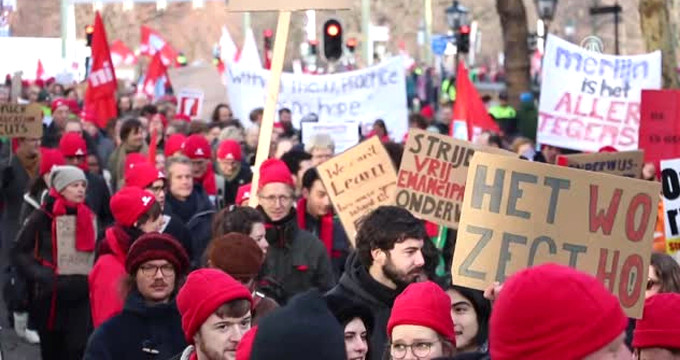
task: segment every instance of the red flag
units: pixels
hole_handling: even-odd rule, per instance
[[[36,80],[41,80],[43,77],[45,73],[43,65],[40,59],[38,59],[36,74]]]
[[[166,66],[170,66],[175,63],[178,54],[167,41],[163,38],[159,32],[146,26],[141,26],[141,33],[140,52],[142,55],[153,56],[157,53],[161,53],[163,64]]]
[[[164,64],[162,60],[162,56],[160,52],[157,52],[154,56],[151,62],[148,67],[146,76],[145,77],[143,85],[138,91],[149,96],[156,97],[156,89],[159,81],[164,78],[169,79],[167,75],[167,68]]]
[[[105,127],[108,120],[117,116],[117,109],[115,96],[117,89],[117,82],[114,69],[112,65],[110,53],[105,29],[99,12],[96,12],[95,17],[94,30],[91,49],[92,53],[92,61],[91,70],[88,77],[88,88],[85,97],[85,110],[95,114],[97,123],[101,128]]]
[[[121,65],[133,65],[137,62],[137,58],[133,52],[120,40],[117,40],[112,43],[110,48],[112,61],[115,68]]]
[[[496,132],[500,131],[499,127],[489,114],[481,99],[474,85],[470,80],[465,64],[461,62],[458,67],[456,88],[457,94],[453,112],[453,125],[458,121],[463,121],[467,124],[468,140],[473,141],[475,135],[487,130]],[[452,136],[455,126],[454,126],[450,126]]]

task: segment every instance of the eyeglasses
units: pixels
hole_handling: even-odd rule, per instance
[[[390,355],[395,359],[403,359],[406,355],[409,348],[416,357],[421,358],[426,357],[430,354],[432,346],[439,341],[433,341],[431,342],[417,342],[410,345],[402,344],[391,344],[390,349]]]
[[[152,265],[141,265],[140,269],[143,275],[150,278],[155,276],[158,273],[159,269],[163,277],[169,277],[175,275],[175,270],[172,264],[165,264],[160,266]]]
[[[654,286],[661,284],[660,283],[658,280],[648,279],[646,287],[647,290],[651,290]]]
[[[289,196],[277,196],[274,195],[265,197],[263,196],[259,196],[260,199],[265,203],[270,204],[268,205],[273,205],[279,202],[283,205],[288,205],[293,199],[293,197]]]

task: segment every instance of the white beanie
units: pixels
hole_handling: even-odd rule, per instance
[[[56,166],[52,168],[50,175],[50,183],[59,193],[63,190],[69,185],[75,182],[80,181],[85,181],[87,185],[87,180],[83,171],[75,166]]]

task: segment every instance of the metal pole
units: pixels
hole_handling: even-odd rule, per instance
[[[66,45],[67,39],[68,23],[67,25],[68,19],[68,12],[69,0],[61,0],[60,12],[61,20],[61,52],[62,58],[66,58]]]
[[[615,11],[614,13],[615,31],[615,53],[616,55],[620,55],[619,30],[620,20],[619,11]],[[617,4],[618,6],[618,1]]]
[[[371,49],[372,47],[370,42],[372,41],[370,37],[371,13],[371,7],[370,0],[362,0],[361,10],[362,22],[361,26],[362,28],[362,51],[364,58],[365,66],[369,66],[372,62],[373,56],[371,53]]]
[[[433,21],[432,4],[432,0],[425,0],[424,6],[425,36],[424,40],[425,44],[425,59],[428,66],[432,64],[432,46],[431,42]]]

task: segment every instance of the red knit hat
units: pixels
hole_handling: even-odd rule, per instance
[[[241,147],[239,143],[233,140],[228,139],[221,142],[218,149],[217,154],[218,159],[228,159],[232,160],[241,161],[242,159],[242,152]]]
[[[80,108],[77,101],[74,99],[66,99],[66,104],[69,108],[72,114],[79,114],[81,109]]]
[[[79,116],[80,118],[83,122],[89,122],[89,123],[97,125],[97,117],[95,113],[91,111],[84,109],[80,112]]]
[[[674,293],[663,293],[654,295],[646,300],[642,319],[638,320],[635,329],[633,339],[633,347],[638,349],[645,348],[663,348],[667,349],[680,350],[680,294]]]
[[[115,221],[119,224],[125,227],[132,227],[137,220],[150,209],[156,201],[155,196],[151,193],[136,187],[125,187],[112,196],[110,202],[110,208]]]
[[[177,114],[174,116],[174,120],[184,121],[187,122],[191,122],[191,118],[189,116],[182,114]]]
[[[251,196],[251,183],[249,183],[239,187],[237,193],[235,200],[235,204],[240,207],[242,203],[249,200]]]
[[[69,104],[67,99],[63,98],[56,98],[58,99],[54,99],[51,103],[51,112],[53,113],[61,106],[65,106],[69,108],[70,111],[70,109]]]
[[[146,262],[160,259],[169,261],[175,268],[176,276],[183,276],[189,269],[189,260],[186,252],[180,243],[173,237],[167,234],[153,233],[148,233],[139,237],[130,248],[126,260],[125,267],[128,274],[134,274],[141,265]]]
[[[237,346],[235,357],[235,360],[249,360],[251,355],[258,327],[254,326],[248,331],[244,334],[241,340]]]
[[[615,153],[619,151],[614,147],[612,146],[603,146],[605,147],[600,148],[598,152],[601,153]]]
[[[185,135],[177,133],[179,134],[174,134],[169,137],[168,138],[165,144],[164,151],[166,158],[171,156],[178,152],[183,151],[187,137]]]
[[[183,150],[186,156],[192,159],[211,159],[211,148],[209,143],[207,139],[203,136],[198,134],[190,135],[186,140],[185,145]]]
[[[392,331],[395,326],[402,325],[417,325],[429,328],[435,331],[455,346],[455,335],[454,324],[451,315],[451,299],[436,283],[429,281],[410,284],[395,300],[387,326],[387,335],[391,338]]]
[[[41,153],[39,175],[42,176],[46,174],[51,171],[54,166],[58,166],[65,165],[65,160],[61,152],[57,149],[53,149],[41,147],[40,149]]]
[[[260,168],[259,189],[262,189],[266,185],[270,183],[283,183],[293,187],[294,185],[290,170],[284,162],[278,159],[267,159],[261,164]]]
[[[129,171],[135,167],[135,166],[140,164],[149,163],[149,160],[144,154],[140,153],[128,153],[125,159],[124,176],[125,177],[127,177]]]
[[[250,291],[242,284],[227,274],[220,270],[214,269],[200,269],[190,273],[184,285],[178,293],[176,301],[178,309],[182,317],[182,327],[184,331],[186,341],[190,344],[194,344],[194,335],[206,320],[211,315],[222,305],[229,302],[240,299],[248,300],[252,304],[253,300]]]
[[[166,178],[162,171],[158,170],[154,165],[148,162],[142,162],[140,163],[132,164],[125,173],[125,185],[145,189],[158,180],[166,180]]]
[[[72,132],[63,134],[60,140],[59,149],[64,157],[82,156],[86,156],[88,152],[85,140],[83,138],[79,133],[74,133]]]
[[[545,264],[518,272],[507,280],[495,303],[490,322],[490,340],[491,358],[495,360],[517,359],[530,360],[540,360],[549,359],[558,360],[581,359],[599,350],[620,336],[626,328],[628,321],[617,299],[594,277],[565,266],[553,264]]]

